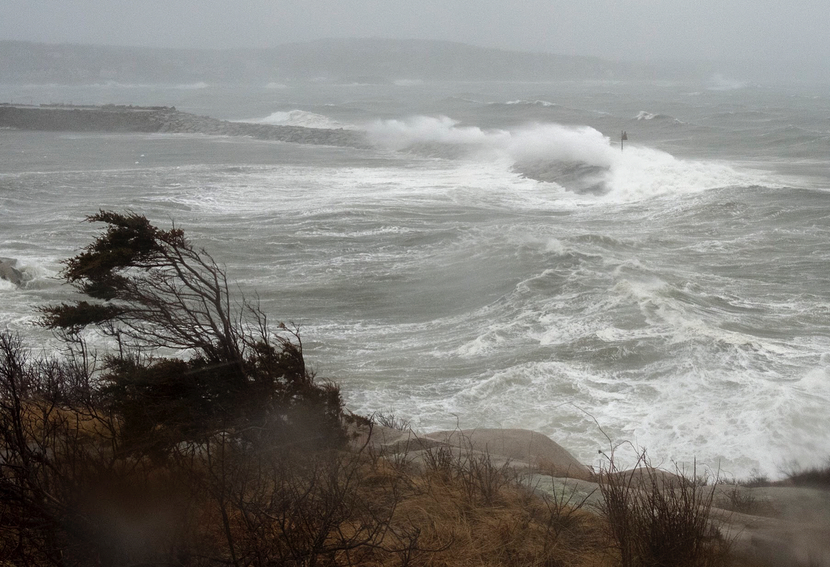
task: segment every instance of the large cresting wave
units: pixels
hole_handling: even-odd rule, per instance
[[[637,200],[666,194],[696,192],[720,187],[756,185],[770,186],[769,175],[716,161],[679,159],[661,150],[635,144],[626,145],[624,152],[604,134],[589,126],[570,126],[552,123],[531,123],[512,129],[485,129],[475,126],[467,126],[449,117],[416,116],[405,119],[379,120],[367,126],[368,137],[376,144],[390,149],[449,159],[470,159],[502,162],[523,176],[556,185],[574,193],[595,195],[612,200]]]

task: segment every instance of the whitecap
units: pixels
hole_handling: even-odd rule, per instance
[[[267,116],[262,118],[239,120],[236,122],[241,122],[259,124],[292,126],[298,126],[308,128],[331,129],[353,129],[355,126],[342,123],[323,115],[298,109],[287,111],[280,111],[274,112]]]

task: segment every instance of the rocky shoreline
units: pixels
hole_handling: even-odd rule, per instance
[[[225,136],[245,136],[257,139],[305,144],[362,148],[370,146],[361,132],[342,129],[326,129],[233,122],[178,111],[175,107],[146,107],[115,105],[93,106],[59,105],[43,105],[37,106],[0,103],[0,128],[46,131],[104,132],[173,133],[199,134]]]
[[[582,502],[586,511],[601,513],[603,497],[596,472],[580,462],[562,446],[543,434],[523,429],[469,429],[418,434],[408,428],[396,429],[375,424],[358,428],[353,443],[355,447],[365,448],[392,461],[422,468],[442,447],[461,460],[471,461],[478,457],[485,458],[496,467],[511,466],[523,483],[541,495],[575,504]],[[725,483],[715,479],[713,486],[702,490],[714,490],[710,519],[733,544],[733,551],[739,555],[766,564],[791,567],[813,565],[830,566],[830,491],[815,488],[783,485],[753,487],[734,483]],[[662,477],[674,482],[682,479],[669,470],[655,469],[643,476],[644,468],[614,474],[629,475],[635,487]],[[639,487],[648,491],[651,485]]]

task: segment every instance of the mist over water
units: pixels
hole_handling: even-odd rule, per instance
[[[173,220],[223,264],[245,294],[257,293],[271,318],[301,324],[308,359],[321,376],[341,383],[348,407],[358,413],[393,412],[423,430],[463,427],[525,427],[546,433],[589,465],[607,445],[603,430],[616,441],[630,440],[648,449],[656,460],[703,463],[728,475],[776,474],[788,461],[821,465],[830,453],[830,269],[829,98],[806,89],[769,89],[733,83],[722,77],[705,84],[585,83],[400,83],[396,85],[267,85],[246,89],[205,85],[197,89],[143,86],[34,87],[0,86],[0,99],[165,105],[226,119],[365,130],[376,147],[369,150],[291,145],[238,138],[172,135],[0,132],[0,256],[16,258],[30,280],[22,290],[0,280],[2,324],[37,342],[50,337],[32,324],[37,306],[70,296],[55,278],[64,259],[89,242],[96,229],[80,220],[102,207],[140,212],[162,226]],[[621,130],[630,136],[623,152],[618,145]]]

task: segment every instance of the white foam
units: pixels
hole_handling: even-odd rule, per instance
[[[545,246],[545,250],[556,255],[560,256],[566,254],[566,249],[565,244],[560,240],[555,238],[551,238],[546,241]]]
[[[614,154],[608,138],[593,128],[586,126],[573,127],[550,123],[529,125],[513,132],[507,150],[510,156],[516,160],[548,159],[552,161],[578,162],[594,166],[607,167],[612,164]]]
[[[460,127],[458,121],[443,115],[438,117],[422,116],[415,116],[401,120],[395,119],[375,121],[366,127],[371,140],[380,145],[396,150],[403,150],[419,143],[438,143],[476,147],[486,147],[491,145],[497,140],[508,134],[504,131],[495,131],[486,132],[477,127]]]
[[[512,163],[528,160],[548,160],[552,162],[566,162],[598,167],[607,170],[600,178],[608,192],[597,199],[615,202],[635,201],[670,194],[694,193],[710,189],[742,185],[783,186],[770,179],[769,173],[750,170],[723,162],[679,159],[664,151],[635,144],[626,145],[624,153],[613,148],[608,137],[590,126],[568,126],[552,123],[534,123],[510,130],[498,129],[485,129],[475,126],[464,126],[458,121],[446,116],[415,116],[405,119],[376,121],[367,127],[368,136],[376,144],[396,150],[406,150],[422,144],[436,144],[463,148],[468,157],[492,162],[499,159]]]
[[[819,397],[830,402],[830,363],[824,360],[827,355],[822,355],[822,360],[820,365],[808,371],[798,382],[794,387],[800,391],[807,395]]]
[[[606,166],[611,164],[612,152],[608,138],[593,128],[586,126],[571,127],[553,123],[532,124],[513,130],[493,129],[487,130],[474,126],[459,126],[460,122],[446,116],[431,117],[427,116],[416,116],[401,120],[383,120],[372,123],[366,128],[370,137],[377,144],[398,150],[404,150],[417,144],[434,143],[466,147],[471,153],[488,159],[499,156],[507,157],[515,161],[527,159],[545,159],[583,162],[591,165]]]
[[[347,129],[354,129],[353,125],[344,124],[323,115],[296,109],[295,110],[274,112],[267,117],[243,120],[237,122],[242,122],[260,124],[276,125],[299,126],[307,128],[334,129],[342,128]]]
[[[509,105],[526,105],[531,106],[552,107],[559,106],[555,103],[543,100],[534,100],[532,101],[519,99],[521,100],[513,100],[505,102],[504,104]]]
[[[666,152],[647,147],[635,145],[626,145],[624,152],[614,152],[611,165],[606,177],[606,184],[610,191],[603,199],[615,201],[632,201],[669,194],[695,193],[711,189],[733,186],[779,186],[767,173],[739,168],[724,162],[679,159]]]

